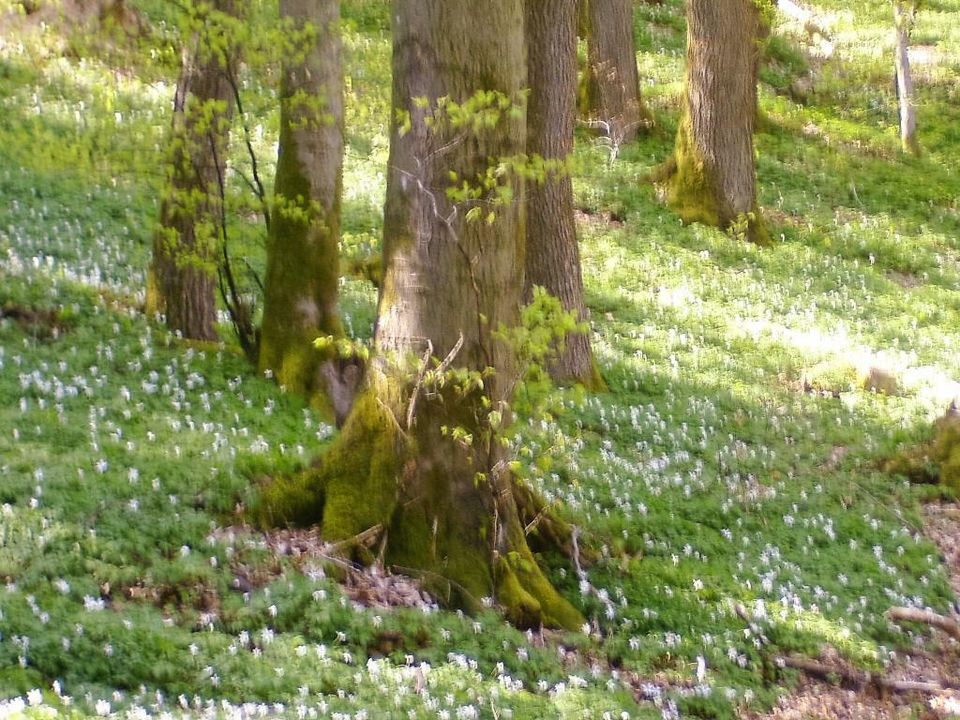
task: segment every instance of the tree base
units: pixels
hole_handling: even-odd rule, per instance
[[[479,611],[484,598],[494,597],[512,623],[523,628],[544,626],[578,630],[585,621],[579,612],[555,590],[538,565],[527,541],[528,534],[539,549],[555,548],[570,553],[571,529],[550,513],[536,495],[513,478],[455,481],[445,475],[431,475],[431,455],[414,452],[419,439],[401,428],[390,410],[369,390],[360,397],[345,427],[318,467],[294,477],[274,480],[263,488],[254,515],[260,526],[311,525],[319,521],[324,539],[335,544],[338,553],[363,564],[382,563],[389,570],[418,577],[425,588],[447,606]],[[370,544],[370,531],[379,527],[377,542]],[[443,452],[456,451],[453,441]]]
[[[697,223],[721,229],[761,247],[770,247],[772,239],[759,209],[755,206],[750,212],[731,217],[731,213],[724,211],[724,205],[706,176],[702,165],[689,158],[684,159],[673,156],[651,173],[652,181],[666,184],[666,203],[680,218],[684,224]]]

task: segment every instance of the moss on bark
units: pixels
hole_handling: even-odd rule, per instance
[[[340,267],[338,247],[341,207],[343,140],[343,107],[339,33],[335,30],[340,8],[338,0],[281,0],[280,13],[295,31],[311,29],[301,47],[292,48],[284,61],[280,100],[280,137],[270,229],[261,341],[258,361],[261,371],[271,370],[279,383],[292,392],[305,396],[327,416],[338,416],[337,398],[339,378],[331,357],[317,352],[312,343],[319,336],[343,336],[343,330],[337,308]]]
[[[883,469],[891,474],[902,475],[917,483],[937,483],[960,496],[960,411],[952,408],[934,424],[934,437],[928,442],[902,451],[883,462]]]
[[[685,223],[700,223],[715,227],[722,226],[721,210],[718,201],[718,191],[708,174],[703,159],[696,151],[692,136],[692,126],[689,114],[684,113],[678,130],[674,155],[673,174],[669,181],[667,201]]]
[[[582,628],[585,619],[572,605],[559,594],[543,573],[529,550],[513,551],[505,557],[498,557],[495,564],[497,596],[507,618],[515,625],[522,628],[536,627],[540,625],[575,630]]]
[[[690,0],[687,4],[688,34],[684,108],[677,134],[674,157],[674,171],[668,182],[667,201],[685,223],[700,223],[730,231],[759,245],[769,245],[770,238],[756,201],[753,135],[757,116],[757,78],[759,58],[758,41],[767,31],[754,3],[743,0]]]
[[[372,393],[368,392],[359,398],[339,438],[325,457],[319,474],[326,498],[322,517],[322,530],[325,538],[332,541],[344,541],[376,525],[388,526],[397,503],[398,483],[405,453],[403,440],[391,414]]]

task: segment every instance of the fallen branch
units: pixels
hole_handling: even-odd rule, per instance
[[[774,659],[777,666],[798,670],[815,678],[831,683],[839,682],[842,686],[858,690],[868,687],[873,687],[881,691],[900,693],[916,692],[934,694],[960,688],[960,683],[952,682],[897,680],[888,678],[878,672],[864,671],[838,665],[831,665],[805,657],[789,656],[780,656]]]
[[[381,524],[377,524],[363,531],[352,537],[333,543],[328,543],[323,546],[322,549],[324,555],[337,556],[341,550],[359,545],[365,546],[378,538],[384,529]]]
[[[960,624],[957,620],[929,611],[914,608],[894,607],[887,612],[887,616],[896,623],[905,621],[925,624],[939,629],[960,642]]]

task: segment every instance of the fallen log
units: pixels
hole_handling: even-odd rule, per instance
[[[905,621],[921,623],[938,629],[960,642],[960,623],[955,619],[929,611],[915,608],[894,607],[887,611],[887,617],[896,622],[901,622]]]

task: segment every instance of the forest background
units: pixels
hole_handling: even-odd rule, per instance
[[[250,363],[226,313],[215,340],[185,341],[147,312],[148,271],[169,172],[171,107],[190,24],[190,6],[144,0],[86,11],[83,4],[18,6],[4,15],[0,67],[2,98],[0,408],[0,576],[0,686],[6,715],[228,713],[356,717],[670,717],[735,717],[770,705],[798,676],[776,658],[820,656],[826,646],[857,668],[891,668],[908,648],[931,642],[927,629],[890,622],[891,605],[948,612],[954,597],[939,551],[925,535],[920,503],[952,500],[957,489],[928,481],[946,473],[923,451],[921,473],[912,453],[958,394],[958,82],[960,7],[948,0],[921,6],[911,36],[920,153],[903,152],[895,87],[893,7],[889,2],[813,3],[804,19],[776,14],[759,48],[759,112],[756,118],[757,203],[771,243],[751,243],[750,222],[721,229],[680,222],[656,181],[673,152],[683,104],[687,16],[680,2],[634,5],[632,24],[644,104],[655,122],[635,140],[581,126],[570,169],[594,358],[603,386],[554,388],[541,368],[520,376],[505,428],[496,427],[510,472],[544,501],[544,514],[572,533],[535,559],[583,626],[576,630],[517,629],[502,619],[516,604],[483,598],[464,615],[424,572],[373,575],[360,569],[380,548],[332,545],[312,529],[269,529],[259,513],[266,489],[303,474],[338,438],[331,410],[282,389]],[[356,0],[341,7],[345,100],[338,360],[363,356],[373,336],[391,122],[391,7],[380,0]],[[274,182],[283,37],[272,3],[250,3],[232,38],[242,47],[223,193],[224,233],[244,308],[267,273],[265,212]],[[931,711],[927,696],[908,697],[917,713]],[[463,427],[452,427],[449,440],[464,444]]]

